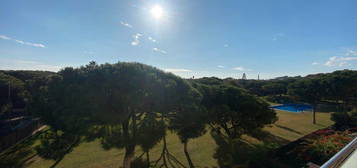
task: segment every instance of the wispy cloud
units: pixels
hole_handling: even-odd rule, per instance
[[[317,62],[313,62],[312,65],[319,65],[319,63]]]
[[[216,67],[220,68],[224,68],[224,66],[223,65],[219,65]]]
[[[157,48],[153,48],[153,51],[158,52],[163,54],[167,54],[168,53],[164,50]]]
[[[224,44],[224,47],[227,47],[225,48],[229,47],[229,44]]]
[[[239,67],[234,67],[233,70],[242,71],[251,71],[251,69],[248,69],[241,66],[237,66]]]
[[[342,57],[341,60],[346,61],[352,61],[357,60],[357,57]]]
[[[181,69],[171,68],[167,68],[169,69],[164,69],[164,71],[176,73],[174,72],[192,72],[192,70],[186,69]]]
[[[0,35],[0,39],[6,40],[10,40],[12,39],[4,35]]]
[[[351,62],[352,61],[357,61],[357,51],[353,50],[349,50],[345,52],[344,56],[333,56],[328,59],[324,65],[327,66],[331,67],[338,66],[342,67],[343,66],[348,66],[352,65]]]
[[[324,65],[332,67],[333,66],[341,66],[343,65],[338,62],[340,62],[338,57],[336,56],[332,56],[334,57],[330,57],[329,59]]]
[[[356,51],[349,49],[345,54],[345,56],[357,56],[357,51]]]
[[[236,70],[241,71],[246,70],[242,67],[234,67],[233,70]]]
[[[122,21],[120,21],[120,24],[124,26],[129,28],[133,28],[134,27],[130,24]]]
[[[36,47],[45,48],[45,45],[38,43],[33,43],[20,40],[9,37],[4,35],[0,35],[0,39],[13,41],[20,44],[31,46]]]
[[[354,61],[357,60],[357,57],[342,57],[332,56],[334,57],[330,57],[328,61],[325,64],[325,65],[331,67],[338,66],[342,67],[340,66],[349,66],[351,65],[350,61]]]
[[[278,33],[274,35],[272,39],[272,41],[276,41],[280,39],[286,35],[283,33]]]
[[[158,41],[153,38],[149,36],[148,39],[150,41],[154,43]]]
[[[2,59],[0,59],[0,60],[0,69],[5,70],[42,70],[58,72],[62,67],[61,66],[53,65],[48,64],[35,61],[23,60]]]
[[[139,40],[142,35],[143,34],[137,33],[133,35],[133,42],[132,40],[131,45],[136,46],[140,44],[140,40]]]

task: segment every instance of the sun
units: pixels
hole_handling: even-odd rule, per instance
[[[151,15],[156,19],[159,19],[163,17],[164,13],[163,9],[160,5],[156,5],[152,7],[150,11]]]

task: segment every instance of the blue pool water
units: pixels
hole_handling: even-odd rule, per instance
[[[285,104],[281,105],[273,106],[270,107],[274,109],[281,110],[291,112],[295,112],[310,111],[312,110],[312,106],[308,105],[300,104]]]

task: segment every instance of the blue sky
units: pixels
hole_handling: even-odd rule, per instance
[[[171,0],[63,0],[59,1],[39,0],[0,0],[0,69],[41,69],[55,71],[63,67],[70,66],[76,67],[94,61],[99,63],[123,61],[133,61],[148,64],[184,77],[196,77],[209,76],[241,78],[242,73],[246,73],[248,78],[257,78],[258,73],[264,79],[287,75],[292,76],[323,72],[329,72],[340,69],[357,69],[357,0],[351,0]],[[154,16],[151,9],[158,5],[162,10],[162,16],[158,18]]]

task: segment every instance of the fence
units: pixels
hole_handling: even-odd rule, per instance
[[[0,137],[0,152],[1,152],[15,144],[20,141],[31,135],[35,130],[39,129],[42,125],[39,119],[32,119],[21,123],[22,124],[18,126],[9,133],[5,135]]]

